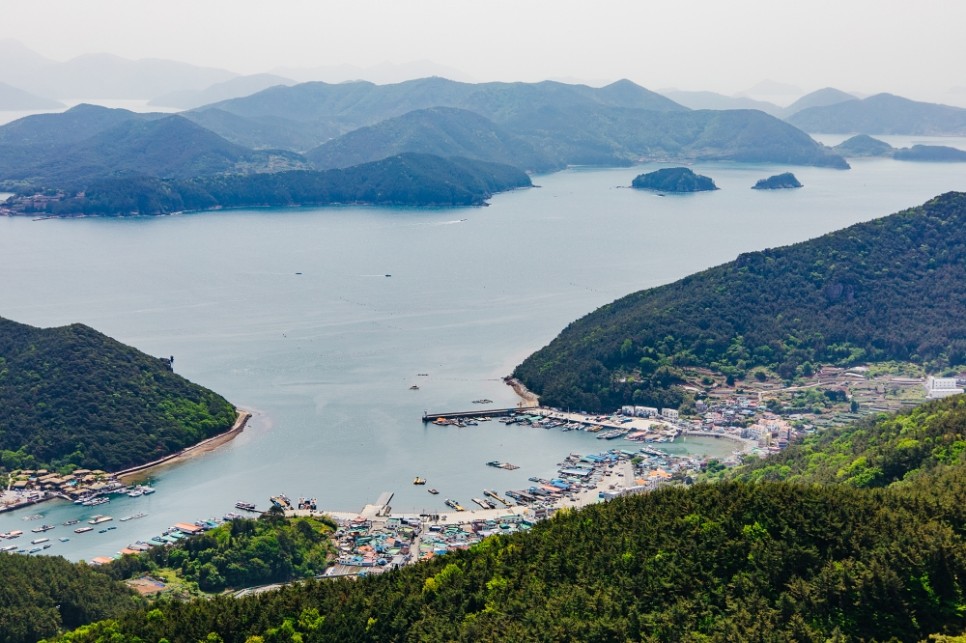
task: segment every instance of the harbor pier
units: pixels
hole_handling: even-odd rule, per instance
[[[512,408],[492,409],[480,409],[469,411],[437,412],[432,412],[425,411],[422,417],[423,423],[429,423],[434,422],[439,419],[448,420],[453,420],[467,418],[490,417],[504,417],[534,409],[537,407],[510,407]]]

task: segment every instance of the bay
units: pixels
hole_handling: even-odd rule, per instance
[[[796,242],[922,203],[941,192],[966,189],[962,165],[904,163],[880,159],[854,162],[852,171],[727,163],[694,164],[694,171],[713,177],[720,191],[663,197],[627,188],[634,176],[659,165],[614,169],[575,169],[533,178],[539,187],[495,196],[487,208],[443,209],[336,208],[228,211],[154,218],[51,220],[0,218],[0,315],[40,327],[82,322],[150,354],[175,357],[175,370],[255,414],[248,428],[229,445],[158,472],[152,481],[159,492],[147,497],[118,499],[92,510],[55,502],[0,516],[0,532],[34,525],[22,518],[42,513],[41,521],[57,525],[49,552],[80,560],[109,554],[178,522],[221,516],[240,499],[267,507],[270,494],[315,497],[323,509],[355,511],[384,491],[396,492],[392,506],[399,511],[442,510],[445,496],[465,502],[486,488],[521,488],[530,475],[548,476],[570,451],[586,453],[620,445],[588,435],[488,424],[460,429],[423,425],[422,412],[471,409],[473,399],[490,398],[494,407],[514,405],[517,397],[500,381],[528,354],[544,345],[571,321],[627,293],[672,281],[750,251]],[[87,519],[96,512],[114,516],[115,531],[77,535],[59,524],[70,518]],[[753,191],[755,180],[791,169],[806,186],[796,191]],[[734,447],[725,442],[692,440],[679,448],[724,456]],[[521,466],[516,472],[494,469],[483,464],[495,458]],[[410,484],[416,474],[429,480],[425,488]],[[118,518],[139,512],[148,516],[121,523]]]

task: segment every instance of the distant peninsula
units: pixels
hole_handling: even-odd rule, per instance
[[[883,141],[864,134],[860,134],[849,138],[833,148],[837,152],[847,157],[874,157],[891,158],[901,161],[924,162],[966,162],[966,151],[949,146],[916,144],[908,148],[895,148]]]
[[[894,149],[890,144],[865,134],[860,134],[851,137],[831,149],[843,156],[851,158],[862,157],[887,157],[892,156]]]
[[[716,190],[718,189],[713,180],[707,176],[699,175],[684,167],[676,167],[674,168],[665,168],[635,177],[632,183],[633,188],[673,193],[685,193]]]
[[[533,186],[529,176],[515,167],[475,160],[409,153],[348,168],[323,171],[303,170],[258,174],[200,177],[193,179],[164,179],[144,176],[109,178],[92,182],[86,190],[75,192],[61,191],[55,195],[30,193],[14,197],[0,207],[0,214],[63,217],[102,215],[125,216],[170,214],[185,211],[204,211],[230,208],[322,206],[329,205],[371,205],[425,207],[482,206],[493,194],[517,188]]]
[[[3,457],[0,469],[79,468],[117,471],[156,460],[230,430],[236,420],[236,408],[221,396],[172,372],[172,360],[150,356],[81,324],[42,329],[0,318],[0,409],[0,453]]]
[[[796,188],[800,188],[804,186],[793,173],[786,172],[763,179],[758,180],[752,189],[763,190],[787,189]]]
[[[909,161],[932,162],[966,162],[966,151],[948,146],[928,145],[913,145],[912,147],[896,149],[893,154],[893,158],[897,160]]]

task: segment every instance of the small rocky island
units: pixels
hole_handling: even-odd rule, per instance
[[[800,188],[804,186],[791,172],[786,172],[763,179],[758,180],[752,189],[765,190]]]
[[[714,190],[718,189],[713,180],[706,176],[695,174],[692,170],[682,167],[666,168],[637,176],[632,183],[632,188],[653,190],[661,192],[683,193]]]

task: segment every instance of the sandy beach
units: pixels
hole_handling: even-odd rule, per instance
[[[250,412],[238,409],[235,424],[227,431],[207,439],[197,444],[160,459],[116,473],[114,477],[123,482],[142,477],[146,474],[154,471],[161,467],[185,461],[196,456],[210,452],[230,441],[240,434],[252,416]]]

